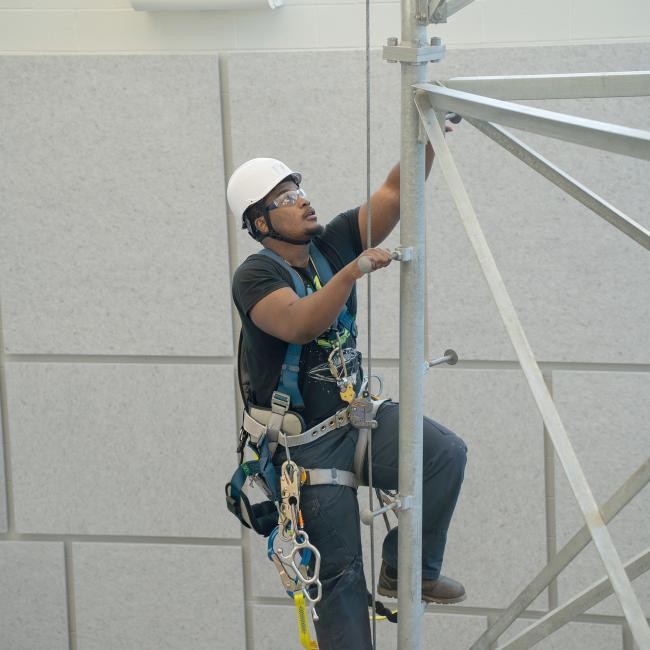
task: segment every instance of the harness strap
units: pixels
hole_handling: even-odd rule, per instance
[[[364,427],[359,429],[359,435],[355,449],[353,465],[354,473],[358,480],[360,485],[366,485],[367,483],[363,476],[363,467],[368,446],[368,429]],[[371,418],[374,419],[380,406],[389,399],[387,399],[372,399],[372,414]]]
[[[290,405],[290,396],[278,391],[274,391],[272,395],[271,404],[271,411],[269,419],[264,431],[268,444],[270,455],[271,458],[276,450],[284,417]]]
[[[283,446],[294,447],[313,442],[331,431],[346,425],[349,421],[349,408],[346,407],[320,423],[300,434],[286,436],[286,442],[284,435],[278,437],[277,442]],[[249,434],[251,441],[255,444],[259,438],[265,434],[268,426],[262,424],[250,416],[247,411],[244,411],[243,426],[244,430]]]
[[[291,405],[295,408],[300,408],[304,407],[304,402],[298,385],[299,369],[299,365],[302,349],[302,345],[289,342],[285,355],[281,370],[277,391],[289,396]],[[279,255],[274,251],[268,248],[264,248],[258,253],[272,259],[283,266],[290,274],[293,281],[295,293],[301,298],[305,297],[306,293],[303,281],[299,274]]]
[[[359,433],[355,449],[353,465],[354,472],[359,481],[362,485],[366,483],[363,479],[363,465],[366,457],[366,453],[368,445],[368,429],[364,427],[358,430]]]
[[[315,265],[322,284],[326,284],[333,276],[330,265],[320,250],[313,244],[310,247],[310,254]],[[347,308],[347,304],[344,304],[337,318],[338,322],[351,332],[356,339],[357,334],[356,321]]]
[[[350,487],[354,489],[358,487],[358,482],[355,473],[333,468],[331,469],[306,469],[302,471],[306,474],[306,479],[302,486],[329,485],[340,485]]]
[[[277,507],[274,501],[269,500],[259,503],[251,504],[243,489],[246,481],[249,477],[255,479],[261,475],[255,473],[259,466],[259,461],[249,461],[238,468],[231,480],[225,487],[227,508],[248,528],[254,529],[258,534],[267,537],[277,525],[278,517]],[[302,474],[304,479],[303,486],[332,485],[341,485],[354,489],[358,488],[358,482],[354,473],[334,468],[332,469],[302,469]]]

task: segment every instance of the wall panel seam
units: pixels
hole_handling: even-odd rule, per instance
[[[3,438],[4,480],[4,492],[6,516],[7,535],[11,535],[15,527],[15,522],[13,489],[12,470],[10,458],[11,447],[10,445],[8,407],[8,394],[6,380],[6,359],[4,343],[4,339],[2,305],[0,299],[0,405],[1,427]]]
[[[504,610],[496,608],[476,606],[452,605],[429,605],[425,608],[425,614],[431,615],[476,616],[500,616]],[[571,621],[572,623],[609,625],[619,627],[626,621],[623,616],[603,614],[592,614],[586,613],[580,615]],[[283,597],[259,596],[250,599],[249,604],[258,607],[275,607],[279,606],[293,609],[293,603]],[[530,621],[538,620],[546,615],[547,611],[528,609],[523,611],[518,618]]]
[[[64,364],[68,363],[81,364],[145,364],[168,365],[232,365],[235,361],[234,357],[228,356],[224,357],[216,356],[180,356],[176,357],[170,356],[142,355],[112,355],[48,354],[30,353],[26,354],[5,354],[5,363],[51,363]]]
[[[231,47],[226,49],[210,48],[197,49],[181,48],[153,48],[142,50],[119,49],[83,51],[79,49],[54,50],[40,49],[18,50],[0,50],[0,55],[25,56],[45,55],[50,56],[68,56],[72,55],[85,56],[118,55],[140,56],[155,55],[163,56],[167,55],[212,54],[218,55],[222,53],[254,53],[261,54],[276,53],[303,54],[307,52],[350,52],[359,51],[358,47],[350,45],[346,47],[338,46],[321,46],[317,48],[312,47],[278,48],[264,48],[256,49]],[[492,42],[486,43],[474,41],[452,43],[447,47],[447,51],[473,49],[529,48],[575,46],[592,45],[609,45],[642,44],[650,42],[650,36],[623,36],[606,38],[576,38],[569,40],[547,41],[514,41]],[[370,51],[379,52],[379,48],[372,47]]]
[[[236,356],[176,356],[136,355],[115,355],[45,354],[33,353],[19,354],[11,353],[3,356],[5,366],[12,363],[33,363],[118,364],[197,365],[236,365]],[[543,371],[577,371],[650,373],[650,363],[633,363],[583,362],[537,361]],[[512,360],[474,359],[460,359],[453,369],[514,370],[520,370],[519,362]],[[374,365],[387,368],[398,368],[398,358],[373,357]],[[238,346],[239,318],[237,312],[230,306],[233,319],[234,350]]]
[[[145,536],[123,535],[101,535],[66,533],[19,533],[13,532],[9,534],[0,534],[0,540],[13,541],[28,543],[49,542],[65,542],[120,544],[161,545],[177,545],[213,547],[239,548],[241,544],[241,538],[220,538],[186,537]]]
[[[69,640],[69,646],[70,650],[77,650],[76,602],[75,599],[74,576],[72,546],[70,541],[65,541],[64,546],[65,577],[67,604],[67,613]]]
[[[220,105],[222,140],[222,150],[224,177],[223,182],[226,189],[228,180],[234,169],[232,137],[232,118],[230,102],[229,63],[228,53],[221,53],[218,58],[220,91]],[[247,606],[247,596],[252,590],[252,576],[250,566],[250,545],[248,532],[242,526],[241,555],[243,583],[242,587],[245,645],[246,650],[253,650],[255,646],[254,637],[254,626],[252,609]],[[237,226],[226,200],[224,200],[224,213],[226,220],[226,226],[228,249],[229,278],[231,282],[237,266],[238,257],[237,234]],[[239,331],[241,326],[238,314],[231,300],[229,306],[231,313],[233,351],[237,354]],[[236,414],[241,412],[243,405],[239,391],[239,384],[235,359],[233,363],[234,368],[233,377]],[[233,435],[233,445],[236,440]]]

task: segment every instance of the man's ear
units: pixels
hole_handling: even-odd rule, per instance
[[[259,216],[255,221],[255,225],[259,232],[266,234],[269,232],[269,229],[265,219],[264,216]]]

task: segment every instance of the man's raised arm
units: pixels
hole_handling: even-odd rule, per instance
[[[398,223],[400,216],[400,164],[398,163],[392,168],[382,186],[371,195],[372,247],[378,246],[390,233]],[[367,219],[368,213],[367,204],[365,203],[360,207],[359,218],[359,225],[362,245],[364,249],[368,248],[367,235]],[[425,179],[429,175],[433,161],[434,153],[431,144],[427,143],[425,151]]]

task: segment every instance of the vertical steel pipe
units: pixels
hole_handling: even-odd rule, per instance
[[[422,492],[422,457],[424,333],[424,284],[425,254],[424,185],[425,155],[424,144],[419,142],[419,114],[415,105],[413,84],[424,82],[427,65],[401,62],[401,167],[400,182],[401,246],[413,248],[412,261],[400,264],[400,354],[399,375],[400,379],[399,454],[399,492],[402,497],[411,497],[410,507],[399,512],[398,569],[398,650],[418,650],[421,646],[421,618],[423,611],[421,602]],[[426,25],[419,25],[416,16],[416,0],[402,0],[401,45],[415,47],[426,44]]]

